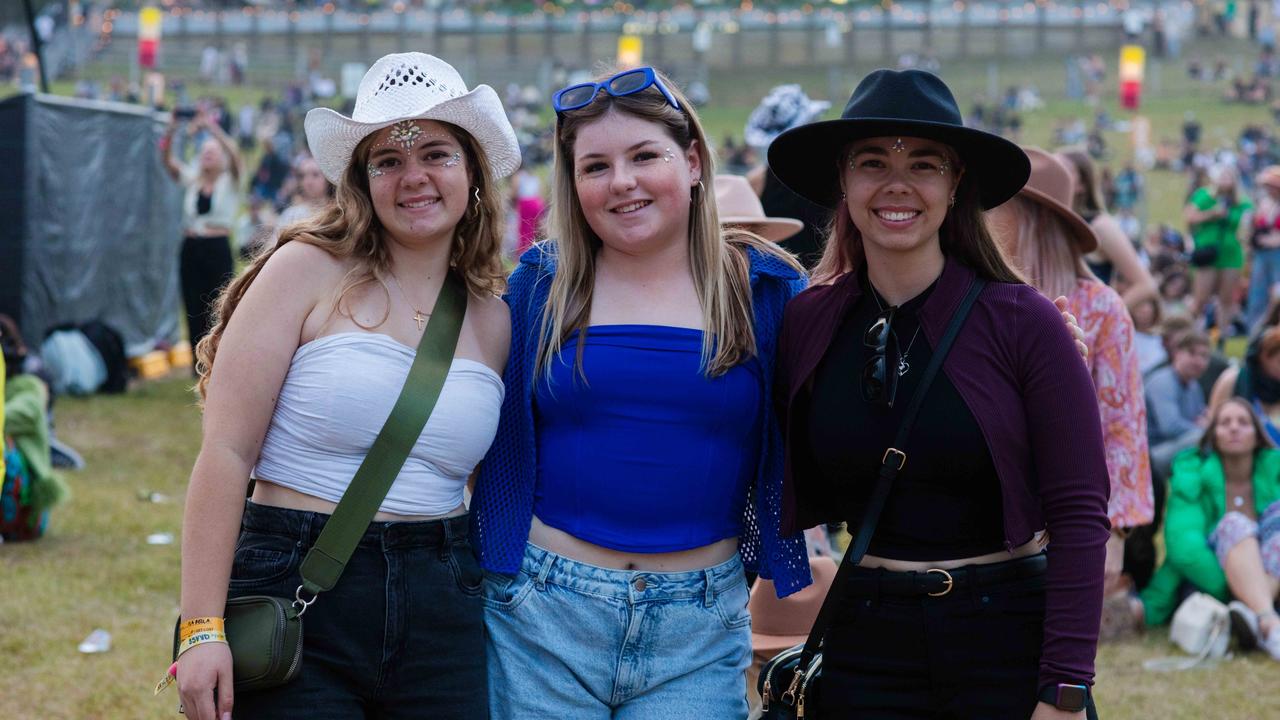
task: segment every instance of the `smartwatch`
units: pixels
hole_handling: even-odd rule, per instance
[[[1089,696],[1089,686],[1082,684],[1059,683],[1045,687],[1039,694],[1039,700],[1054,706],[1060,710],[1071,712],[1080,712],[1086,709]]]

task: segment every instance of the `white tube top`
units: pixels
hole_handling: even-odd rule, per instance
[[[415,355],[415,350],[384,334],[348,332],[318,338],[296,349],[281,389],[253,476],[337,504],[395,405]],[[478,361],[454,358],[434,411],[380,508],[382,512],[409,515],[443,515],[461,505],[467,478],[486,453],[496,433],[504,389],[500,375]]]

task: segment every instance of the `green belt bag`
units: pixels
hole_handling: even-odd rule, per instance
[[[303,639],[302,616],[320,593],[333,588],[351,555],[375,515],[423,429],[437,401],[452,361],[466,308],[466,288],[454,272],[447,275],[402,390],[388,418],[353,479],[300,568],[302,580],[292,599],[263,595],[246,596],[228,600],[225,609],[225,632],[232,654],[235,691],[261,690],[281,685],[294,679],[301,670]],[[180,618],[174,630],[174,661],[178,656]]]

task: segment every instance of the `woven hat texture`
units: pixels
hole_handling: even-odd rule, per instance
[[[310,149],[325,176],[336,185],[344,173],[356,147],[367,136],[397,122],[412,119],[429,119],[456,125],[473,136],[486,153],[491,171],[495,179],[510,175],[520,164],[520,150],[515,134],[496,92],[488,85],[479,85],[470,91],[456,70],[445,61],[428,54],[413,52],[387,55],[376,61],[360,82],[353,112],[349,118],[329,108],[315,108],[308,112],[304,125]]]

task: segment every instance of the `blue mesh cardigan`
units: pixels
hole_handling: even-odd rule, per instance
[[[536,467],[533,392],[538,330],[556,266],[554,245],[543,244],[526,251],[509,280],[506,301],[510,307],[512,328],[511,351],[503,378],[506,389],[497,435],[482,465],[471,503],[471,536],[482,566],[491,571],[510,574],[518,572],[531,526]],[[779,537],[784,462],[780,433],[772,402],[774,363],[784,304],[806,286],[808,280],[783,261],[751,249],[749,253],[757,354],[764,372],[762,459],[745,513],[739,548],[745,567],[775,581],[779,596],[790,595],[811,583],[803,535]]]

